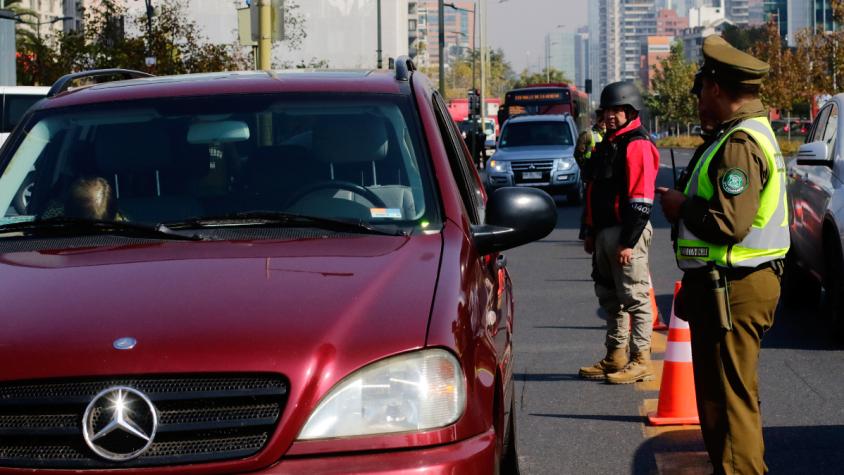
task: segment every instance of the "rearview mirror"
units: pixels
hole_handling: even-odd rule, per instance
[[[823,165],[832,167],[832,162],[828,157],[828,145],[824,142],[811,142],[800,146],[797,155],[797,165]]]
[[[555,228],[557,217],[556,206],[553,198],[543,191],[535,188],[506,187],[498,189],[489,196],[486,211],[486,223],[472,227],[473,237],[480,254],[484,255],[516,247],[545,237]]]
[[[188,143],[193,144],[219,144],[246,141],[250,136],[250,131],[248,125],[242,121],[217,121],[215,122],[200,122],[191,125],[188,131],[187,138]]]

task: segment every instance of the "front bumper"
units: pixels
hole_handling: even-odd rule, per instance
[[[538,179],[523,179],[519,177],[513,172],[502,172],[488,171],[484,181],[487,189],[491,191],[501,187],[518,186],[523,186],[539,188],[547,191],[552,194],[564,193],[578,189],[580,178],[579,171],[575,169],[562,171],[552,170],[549,172],[543,172],[542,177]]]
[[[385,475],[436,474],[490,474],[494,472],[495,462],[495,431],[491,429],[484,433],[462,441],[450,444],[413,450],[401,450],[378,453],[349,454],[333,456],[307,457],[288,458],[266,469],[254,473],[269,475],[308,474],[335,475],[354,473],[361,473]]]

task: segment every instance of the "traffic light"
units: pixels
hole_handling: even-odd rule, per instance
[[[471,89],[473,90],[469,90],[468,96],[469,104],[469,114],[472,116],[479,116],[481,111],[480,100],[480,95],[476,89]]]

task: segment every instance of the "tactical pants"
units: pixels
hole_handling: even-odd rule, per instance
[[[758,390],[758,361],[762,336],[771,327],[780,292],[780,280],[771,268],[766,268],[729,282],[729,293],[733,330],[728,332],[721,329],[705,275],[688,273],[684,276],[682,286],[682,302],[678,315],[688,320],[690,325],[695,387],[702,434],[715,474],[760,474],[768,472],[764,460],[764,448]]]
[[[631,265],[621,265],[617,258],[621,225],[600,230],[595,238],[595,251],[593,257],[593,270],[592,277],[595,283],[595,291],[600,305],[608,315],[605,345],[609,349],[627,348],[630,344],[631,355],[650,351],[653,317],[649,294],[650,284],[648,257],[652,234],[652,227],[649,222],[634,248]]]

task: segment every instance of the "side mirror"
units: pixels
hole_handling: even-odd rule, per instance
[[[797,165],[823,165],[831,168],[833,166],[833,162],[828,158],[829,154],[828,145],[824,142],[812,142],[801,145],[798,150],[797,157]]]
[[[552,197],[545,192],[536,188],[505,187],[498,189],[489,196],[486,211],[486,223],[472,227],[473,238],[480,254],[484,255],[505,250],[525,244],[545,237],[555,228],[557,219],[556,205]]]

